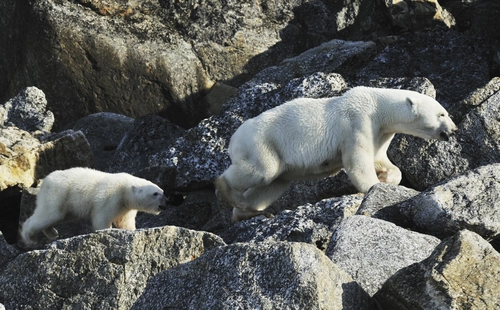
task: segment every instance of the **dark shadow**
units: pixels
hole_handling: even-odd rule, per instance
[[[0,192],[0,229],[5,239],[8,244],[14,244],[17,242],[18,228],[19,224],[20,208],[19,208],[21,200],[22,194],[22,190],[17,187],[12,187]]]

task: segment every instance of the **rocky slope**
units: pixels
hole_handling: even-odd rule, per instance
[[[496,283],[500,273],[500,145],[500,81],[498,77],[498,33],[493,31],[500,7],[495,1],[386,1],[358,0],[338,2],[328,1],[215,1],[46,0],[31,2],[3,1],[0,8],[11,13],[0,17],[1,36],[0,97],[4,98],[0,111],[0,309],[166,309],[500,309],[500,289]],[[402,186],[376,185],[365,195],[357,194],[344,173],[321,180],[295,183],[269,210],[274,218],[258,217],[232,225],[229,221],[230,209],[215,194],[212,181],[230,164],[226,149],[231,134],[245,120],[295,97],[335,97],[357,85],[411,89],[433,96],[445,106],[460,129],[449,142],[426,141],[403,135],[395,137],[388,154],[404,175]],[[38,182],[51,171],[76,166],[91,166],[111,172],[124,171],[152,180],[168,192],[172,205],[158,216],[139,214],[136,231],[108,230],[91,233],[86,221],[62,224],[58,228],[62,238],[49,244],[40,236],[38,248],[30,249],[17,241],[17,228],[33,212]]]

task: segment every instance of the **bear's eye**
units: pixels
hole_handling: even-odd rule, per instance
[[[440,112],[439,117],[445,117],[445,113],[441,113]]]
[[[158,192],[156,192],[152,195],[154,196],[158,196]]]

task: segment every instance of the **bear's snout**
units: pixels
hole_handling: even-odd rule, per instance
[[[451,128],[447,130],[446,129],[442,131],[441,130],[440,136],[441,140],[448,141],[449,141],[450,137],[457,131],[457,127],[453,124],[452,128]]]
[[[162,195],[161,201],[158,207],[161,210],[165,210],[167,209],[167,205],[168,199],[165,195]]]

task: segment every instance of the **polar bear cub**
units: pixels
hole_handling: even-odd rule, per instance
[[[261,213],[273,202],[280,197],[293,181],[320,178],[332,175],[344,168],[352,182],[360,192],[367,192],[375,183],[384,182],[398,185],[401,180],[401,172],[388,158],[386,152],[396,132],[427,139],[447,140],[457,128],[444,108],[435,100],[428,96],[412,91],[405,90],[356,87],[339,97],[318,99],[298,98],[267,111],[252,119],[245,121],[232,136],[228,148],[231,164],[227,170],[216,180],[216,186],[223,198],[233,205],[233,222],[248,218]]]
[[[156,214],[165,209],[167,200],[161,188],[149,181],[126,173],[111,174],[87,168],[71,168],[71,169],[55,171],[51,173],[44,179],[36,199],[36,207],[33,214],[23,225],[21,232],[21,236],[26,245],[34,245],[32,238],[37,233],[41,231],[50,239],[58,238],[58,232],[53,226],[61,222],[84,218],[91,219],[93,229],[98,230],[111,228],[113,223],[119,229],[135,230],[135,217],[138,211]]]

